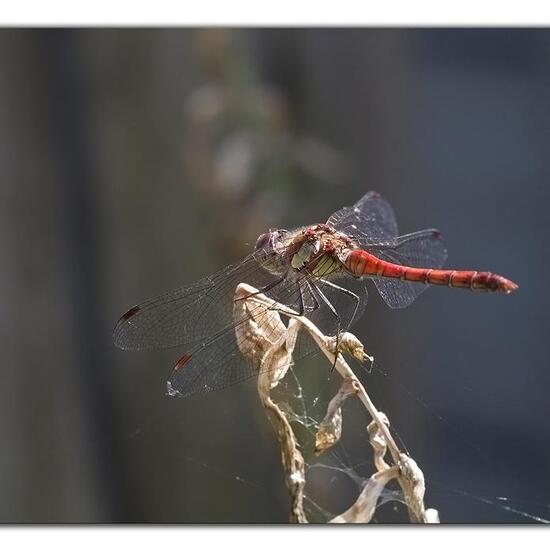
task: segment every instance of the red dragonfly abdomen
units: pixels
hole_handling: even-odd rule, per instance
[[[481,272],[470,270],[448,270],[410,267],[392,263],[381,259],[361,249],[351,250],[345,259],[344,265],[354,276],[370,276],[396,278],[405,281],[422,283],[481,291],[489,291],[509,293],[519,288],[516,284],[502,276],[488,272]]]

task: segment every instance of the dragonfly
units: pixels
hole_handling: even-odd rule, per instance
[[[240,283],[247,283],[269,298],[307,317],[328,335],[337,336],[348,330],[363,314],[367,303],[369,282],[373,284],[389,308],[406,308],[430,285],[508,294],[519,288],[515,283],[500,275],[486,271],[442,269],[447,253],[440,231],[428,229],[399,236],[395,215],[391,206],[378,192],[370,191],[353,205],[342,208],[331,215],[326,222],[302,227],[294,230],[272,229],[259,236],[252,252],[242,260],[194,283],[171,291],[132,307],[120,318],[114,330],[114,344],[125,351],[183,347],[185,352],[176,363],[167,382],[167,395],[182,397],[223,389],[257,375],[257,366],[242,354],[239,330],[234,316],[235,290]],[[265,309],[250,312],[259,327],[268,326],[272,312]]]

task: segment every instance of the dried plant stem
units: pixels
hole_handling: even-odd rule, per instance
[[[259,370],[258,387],[260,398],[274,425],[281,448],[283,467],[292,502],[290,519],[294,522],[308,522],[303,507],[305,479],[305,463],[295,435],[285,414],[271,398],[270,392],[285,375],[292,362],[292,355],[300,326],[306,330],[343,379],[342,387],[330,404],[317,436],[316,452],[321,452],[336,443],[339,439],[342,427],[341,405],[350,396],[356,394],[372,418],[368,431],[375,454],[374,462],[377,470],[371,477],[352,507],[330,521],[335,522],[361,522],[370,521],[376,508],[376,504],[386,484],[393,479],[398,479],[412,522],[438,522],[436,510],[426,510],[423,501],[425,488],[423,474],[412,458],[400,451],[391,434],[387,417],[377,409],[363,386],[340,352],[344,351],[360,360],[373,360],[365,352],[362,343],[349,332],[339,336],[339,353],[336,353],[336,339],[325,335],[308,319],[289,308],[269,298],[251,286],[243,283],[236,288],[234,314],[242,353],[256,362]],[[384,458],[388,450],[394,465],[388,465]],[[289,317],[288,326],[282,322],[280,315]],[[255,320],[261,311],[262,323],[261,327]]]
[[[283,412],[273,400],[269,397],[269,393],[260,390],[259,393],[263,405],[270,414],[270,418],[275,428],[276,434],[280,444],[283,467],[286,474],[286,482],[291,500],[290,521],[294,523],[307,523],[307,518],[303,508],[303,504],[305,481],[305,463],[303,457],[298,448],[298,443],[291,426],[287,418]]]

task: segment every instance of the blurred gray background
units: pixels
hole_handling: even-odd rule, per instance
[[[371,189],[379,190],[394,205],[402,233],[433,226],[441,229],[449,250],[448,266],[491,270],[515,280],[521,287],[513,296],[495,296],[433,288],[405,310],[390,311],[371,288],[368,312],[355,329],[388,376],[375,372],[364,379],[376,403],[388,414],[403,443],[427,476],[426,502],[447,522],[517,522],[550,517],[549,470],[549,321],[550,31],[522,29],[297,29],[167,29],[4,29],[0,31],[0,350],[0,522],[286,522],[288,503],[273,433],[259,405],[253,382],[185,401],[164,397],[164,384],[180,350],[128,354],[114,348],[110,334],[118,317],[134,303],[208,274],[245,255],[263,230],[319,222]],[[380,521],[396,521],[390,506]],[[353,451],[355,461],[369,459]]]

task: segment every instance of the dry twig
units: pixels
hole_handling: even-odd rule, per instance
[[[319,348],[344,379],[339,391],[329,404],[325,417],[319,426],[316,436],[316,451],[318,455],[338,442],[342,431],[342,405],[351,395],[356,395],[370,414],[372,421],[368,426],[369,439],[374,451],[374,462],[377,472],[371,476],[355,502],[350,508],[332,519],[331,523],[367,522],[372,519],[379,498],[388,482],[395,479],[400,483],[411,521],[421,523],[439,522],[437,510],[425,509],[423,500],[425,489],[423,473],[413,459],[400,451],[391,434],[387,417],[375,407],[365,389],[343,357],[343,351],[362,361],[373,359],[366,354],[362,344],[354,335],[347,333],[341,335],[337,354],[335,338],[326,336],[308,319],[289,308],[260,293],[253,287],[243,283],[236,288],[234,313],[238,341],[241,352],[256,364],[259,372],[258,381],[259,396],[273,423],[281,448],[282,462],[291,499],[290,521],[301,523],[308,522],[303,506],[305,480],[305,461],[300,451],[298,442],[286,415],[272,399],[270,393],[286,374],[292,362],[292,356],[300,328],[307,330]],[[385,457],[388,450],[391,457],[392,465],[387,464]],[[281,320],[281,314],[289,319],[287,325]],[[260,311],[263,324],[256,323]]]

